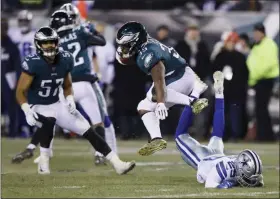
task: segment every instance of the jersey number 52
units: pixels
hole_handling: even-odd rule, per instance
[[[74,42],[67,45],[67,51],[69,50],[72,54],[74,58],[74,67],[75,67],[84,63],[84,58],[82,57],[78,57],[78,55],[81,49],[81,46],[79,42]],[[63,50],[63,49],[61,46],[60,48]]]

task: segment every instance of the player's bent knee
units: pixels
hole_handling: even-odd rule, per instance
[[[156,104],[150,101],[147,98],[141,101],[140,102],[137,107],[138,112],[140,116],[141,116],[148,112],[153,112],[155,108]]]

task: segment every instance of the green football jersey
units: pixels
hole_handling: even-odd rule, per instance
[[[151,69],[160,61],[162,61],[165,67],[166,83],[167,84],[168,84],[176,80],[181,78],[184,74],[185,68],[187,65],[186,61],[178,54],[174,48],[165,46],[165,45],[156,40],[152,38],[149,38],[146,44],[143,45],[140,50],[136,58],[136,61],[138,66],[141,70],[147,74],[150,74]]]
[[[68,51],[73,54],[74,60],[74,67],[71,73],[72,76],[77,76],[85,74],[90,74],[92,70],[91,61],[91,56],[93,56],[89,54],[89,50],[88,47],[92,45],[90,41],[93,35],[89,34],[92,30],[92,29],[84,25],[81,25],[73,29],[73,31],[69,31],[60,38],[60,46],[63,50]]]
[[[41,56],[37,54],[30,55],[25,58],[22,64],[22,71],[34,77],[31,85],[28,91],[27,98],[29,104],[35,104],[46,105],[54,103],[59,100],[59,88],[63,83],[66,76],[72,69],[74,64],[74,60],[72,55],[68,52],[64,51],[60,51],[57,56],[54,64],[49,63]]]

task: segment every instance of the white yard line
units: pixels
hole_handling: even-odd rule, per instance
[[[55,189],[77,189],[84,188],[87,186],[54,186]]]
[[[225,193],[227,192],[221,193],[214,193],[204,192],[202,193],[197,193],[187,194],[169,195],[155,195],[143,196],[140,198],[172,198],[189,197],[201,197],[218,196],[229,196],[231,193]],[[267,195],[271,195],[278,194],[280,193],[276,191],[274,192],[259,192],[241,193],[232,193],[233,194],[231,195],[240,196],[252,196]]]

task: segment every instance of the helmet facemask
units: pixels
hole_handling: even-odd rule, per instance
[[[38,53],[40,54],[49,61],[52,62],[53,62],[55,58],[59,51],[59,38],[57,34],[54,30],[49,27],[42,27],[36,32],[34,42]]]
[[[243,150],[237,157],[234,163],[234,164],[236,171],[236,179],[239,184],[244,187],[254,187],[263,186],[262,168],[262,164],[260,159],[258,155],[254,152],[250,150]]]
[[[123,58],[129,58],[133,56],[136,52],[137,51],[136,48],[136,42],[128,42],[130,43],[122,44],[118,45],[117,51],[119,55]]]

